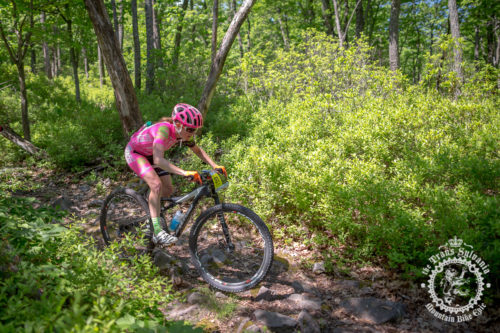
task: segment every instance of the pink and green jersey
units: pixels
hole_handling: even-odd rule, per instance
[[[135,133],[132,136],[125,149],[125,158],[129,166],[136,174],[142,178],[146,173],[153,169],[152,165],[153,147],[156,144],[161,145],[165,151],[169,149],[179,141],[176,137],[175,132],[175,128],[173,124],[166,122],[161,122],[150,126],[144,126]],[[193,140],[186,143],[186,146],[193,147],[195,144]],[[157,168],[157,172],[161,171],[161,169]]]

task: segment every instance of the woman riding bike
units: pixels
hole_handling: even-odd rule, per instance
[[[227,175],[225,167],[217,165],[206,153],[202,148],[196,145],[193,136],[196,130],[204,125],[201,113],[194,107],[188,104],[180,103],[174,107],[171,118],[163,118],[157,123],[150,126],[145,125],[133,134],[125,149],[125,157],[128,165],[136,174],[146,182],[150,189],[148,204],[153,225],[153,243],[160,245],[166,245],[176,242],[177,238],[162,230],[160,222],[160,197],[170,197],[174,190],[170,174],[177,174],[188,178],[194,182],[201,183],[201,178],[197,171],[186,171],[169,162],[164,156],[165,151],[171,148],[177,143],[186,145],[203,161],[210,165],[214,169]]]

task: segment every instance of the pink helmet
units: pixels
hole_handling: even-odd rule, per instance
[[[194,128],[199,128],[203,126],[203,120],[202,115],[199,110],[192,106],[184,103],[180,103],[175,106],[173,110],[172,115],[173,120],[178,121],[183,125],[187,127]]]

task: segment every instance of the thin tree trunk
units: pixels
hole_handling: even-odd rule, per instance
[[[211,69],[200,100],[198,104],[199,109],[205,117],[207,112],[219,78],[229,51],[240,28],[250,11],[256,0],[245,0],[231,22],[229,27],[222,41],[219,51],[218,51],[214,60],[211,65]]]
[[[104,63],[101,50],[99,44],[98,46],[98,52],[97,50],[98,56],[98,64],[99,70],[100,84],[101,89],[105,83],[105,74]]]
[[[182,5],[182,11],[180,16],[179,17],[179,21],[177,25],[174,43],[172,62],[173,67],[176,68],[178,64],[178,59],[180,51],[180,46],[182,34],[183,25],[183,21],[187,7],[188,3],[188,0],[183,0]]]
[[[139,33],[138,27],[137,4],[137,0],[131,0],[132,23],[133,27],[133,32],[134,54],[134,69],[135,87],[139,92],[141,89],[141,61]]]
[[[338,6],[337,0],[332,0],[333,2],[334,12],[335,16],[335,20],[339,42],[340,47],[343,48],[344,46],[344,36],[340,23],[340,14]]]
[[[82,47],[82,52],[83,60],[85,75],[87,79],[89,78],[88,63],[87,52],[85,47]]]
[[[32,43],[31,42],[30,51],[30,65],[31,71],[34,75],[35,74],[37,73],[36,66],[36,53],[34,48],[34,44]]]
[[[133,85],[131,80],[123,57],[121,53],[118,41],[113,31],[103,0],[85,0],[86,8],[94,28],[95,33],[105,61],[110,78],[114,88],[117,108],[120,116],[124,135],[127,136],[138,128],[142,123],[142,117]]]
[[[399,51],[398,47],[399,39],[399,24],[400,4],[400,0],[392,0],[391,7],[391,12],[389,26],[389,61],[391,70],[396,71],[399,67],[400,63],[399,56]]]
[[[145,0],[146,30],[147,50],[146,79],[146,91],[149,95],[153,91],[154,85],[154,79],[155,69],[153,59],[154,40],[153,39],[153,15],[152,0]]]
[[[78,71],[78,61],[73,41],[72,24],[72,20],[64,16],[62,12],[59,13],[67,25],[67,29],[68,37],[70,44],[70,61],[72,66],[73,72],[74,81],[75,89],[75,97],[77,102],[79,103],[81,102],[80,93],[80,89]],[[66,5],[67,12],[69,12],[69,5]]]
[[[46,74],[49,79],[52,79],[52,74],[50,61],[50,57],[48,45],[44,38],[42,43],[42,47],[44,62],[44,69]],[[45,12],[42,11],[40,15],[40,23],[42,24],[44,33],[46,33],[45,20]]]
[[[18,74],[18,78],[20,87],[21,101],[21,110],[23,130],[23,135],[26,140],[31,141],[31,137],[29,120],[28,113],[28,103],[26,83],[24,66],[24,62],[22,60],[17,64]]]
[[[454,41],[454,70],[460,80],[463,81],[462,60],[462,49],[460,43],[460,34],[458,12],[457,7],[456,0],[448,0],[449,18],[450,28],[452,37]],[[456,92],[459,93],[459,91]]]
[[[123,18],[124,14],[123,9],[124,5],[123,4],[123,0],[119,0],[119,4],[118,29],[118,37],[120,48],[123,52],[123,43],[124,35]]]
[[[251,37],[251,26],[250,17],[248,17],[247,20],[247,27],[248,25],[247,34],[247,52],[250,52],[252,48]]]
[[[31,143],[30,140],[24,139],[7,125],[3,124],[4,125],[0,125],[0,134],[24,150],[33,155],[42,157],[46,157],[46,153],[42,150]]]
[[[218,9],[219,5],[218,4],[218,0],[214,0],[213,4],[213,8],[212,17],[213,17],[212,24],[212,29],[211,50],[211,59],[212,63],[214,62],[217,50],[217,37],[218,17]]]
[[[288,33],[287,28],[283,22],[282,17],[281,10],[278,6],[277,11],[277,19],[279,24],[282,37],[285,49],[288,50],[290,47]]]
[[[239,30],[237,35],[238,39],[238,42],[240,54],[240,57],[243,58],[244,56],[243,42],[242,39],[240,31]],[[231,0],[230,6],[231,4],[231,10],[232,18],[234,18],[236,11],[236,2],[235,0]]]
[[[158,78],[158,85],[161,91],[165,91],[166,85],[165,70],[163,60],[163,56],[161,51],[162,49],[160,29],[161,25],[161,18],[158,14],[155,8],[155,4],[156,0],[152,0],[153,28],[153,41],[155,52],[154,50],[154,55],[155,73],[159,73]]]

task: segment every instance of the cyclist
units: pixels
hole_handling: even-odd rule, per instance
[[[171,148],[177,143],[186,145],[202,160],[208,164],[214,169],[227,175],[225,167],[217,165],[206,153],[202,148],[196,145],[193,135],[197,129],[203,127],[203,119],[201,113],[194,107],[183,102],[174,106],[171,118],[162,118],[159,122],[149,126],[146,124],[133,134],[125,149],[125,156],[128,166],[149,185],[150,191],[148,203],[153,224],[153,243],[161,245],[166,245],[176,242],[177,238],[163,230],[160,225],[160,205],[161,197],[170,197],[174,191],[170,174],[177,174],[188,178],[194,182],[201,183],[201,177],[197,171],[186,171],[169,162],[164,156],[165,151]]]

